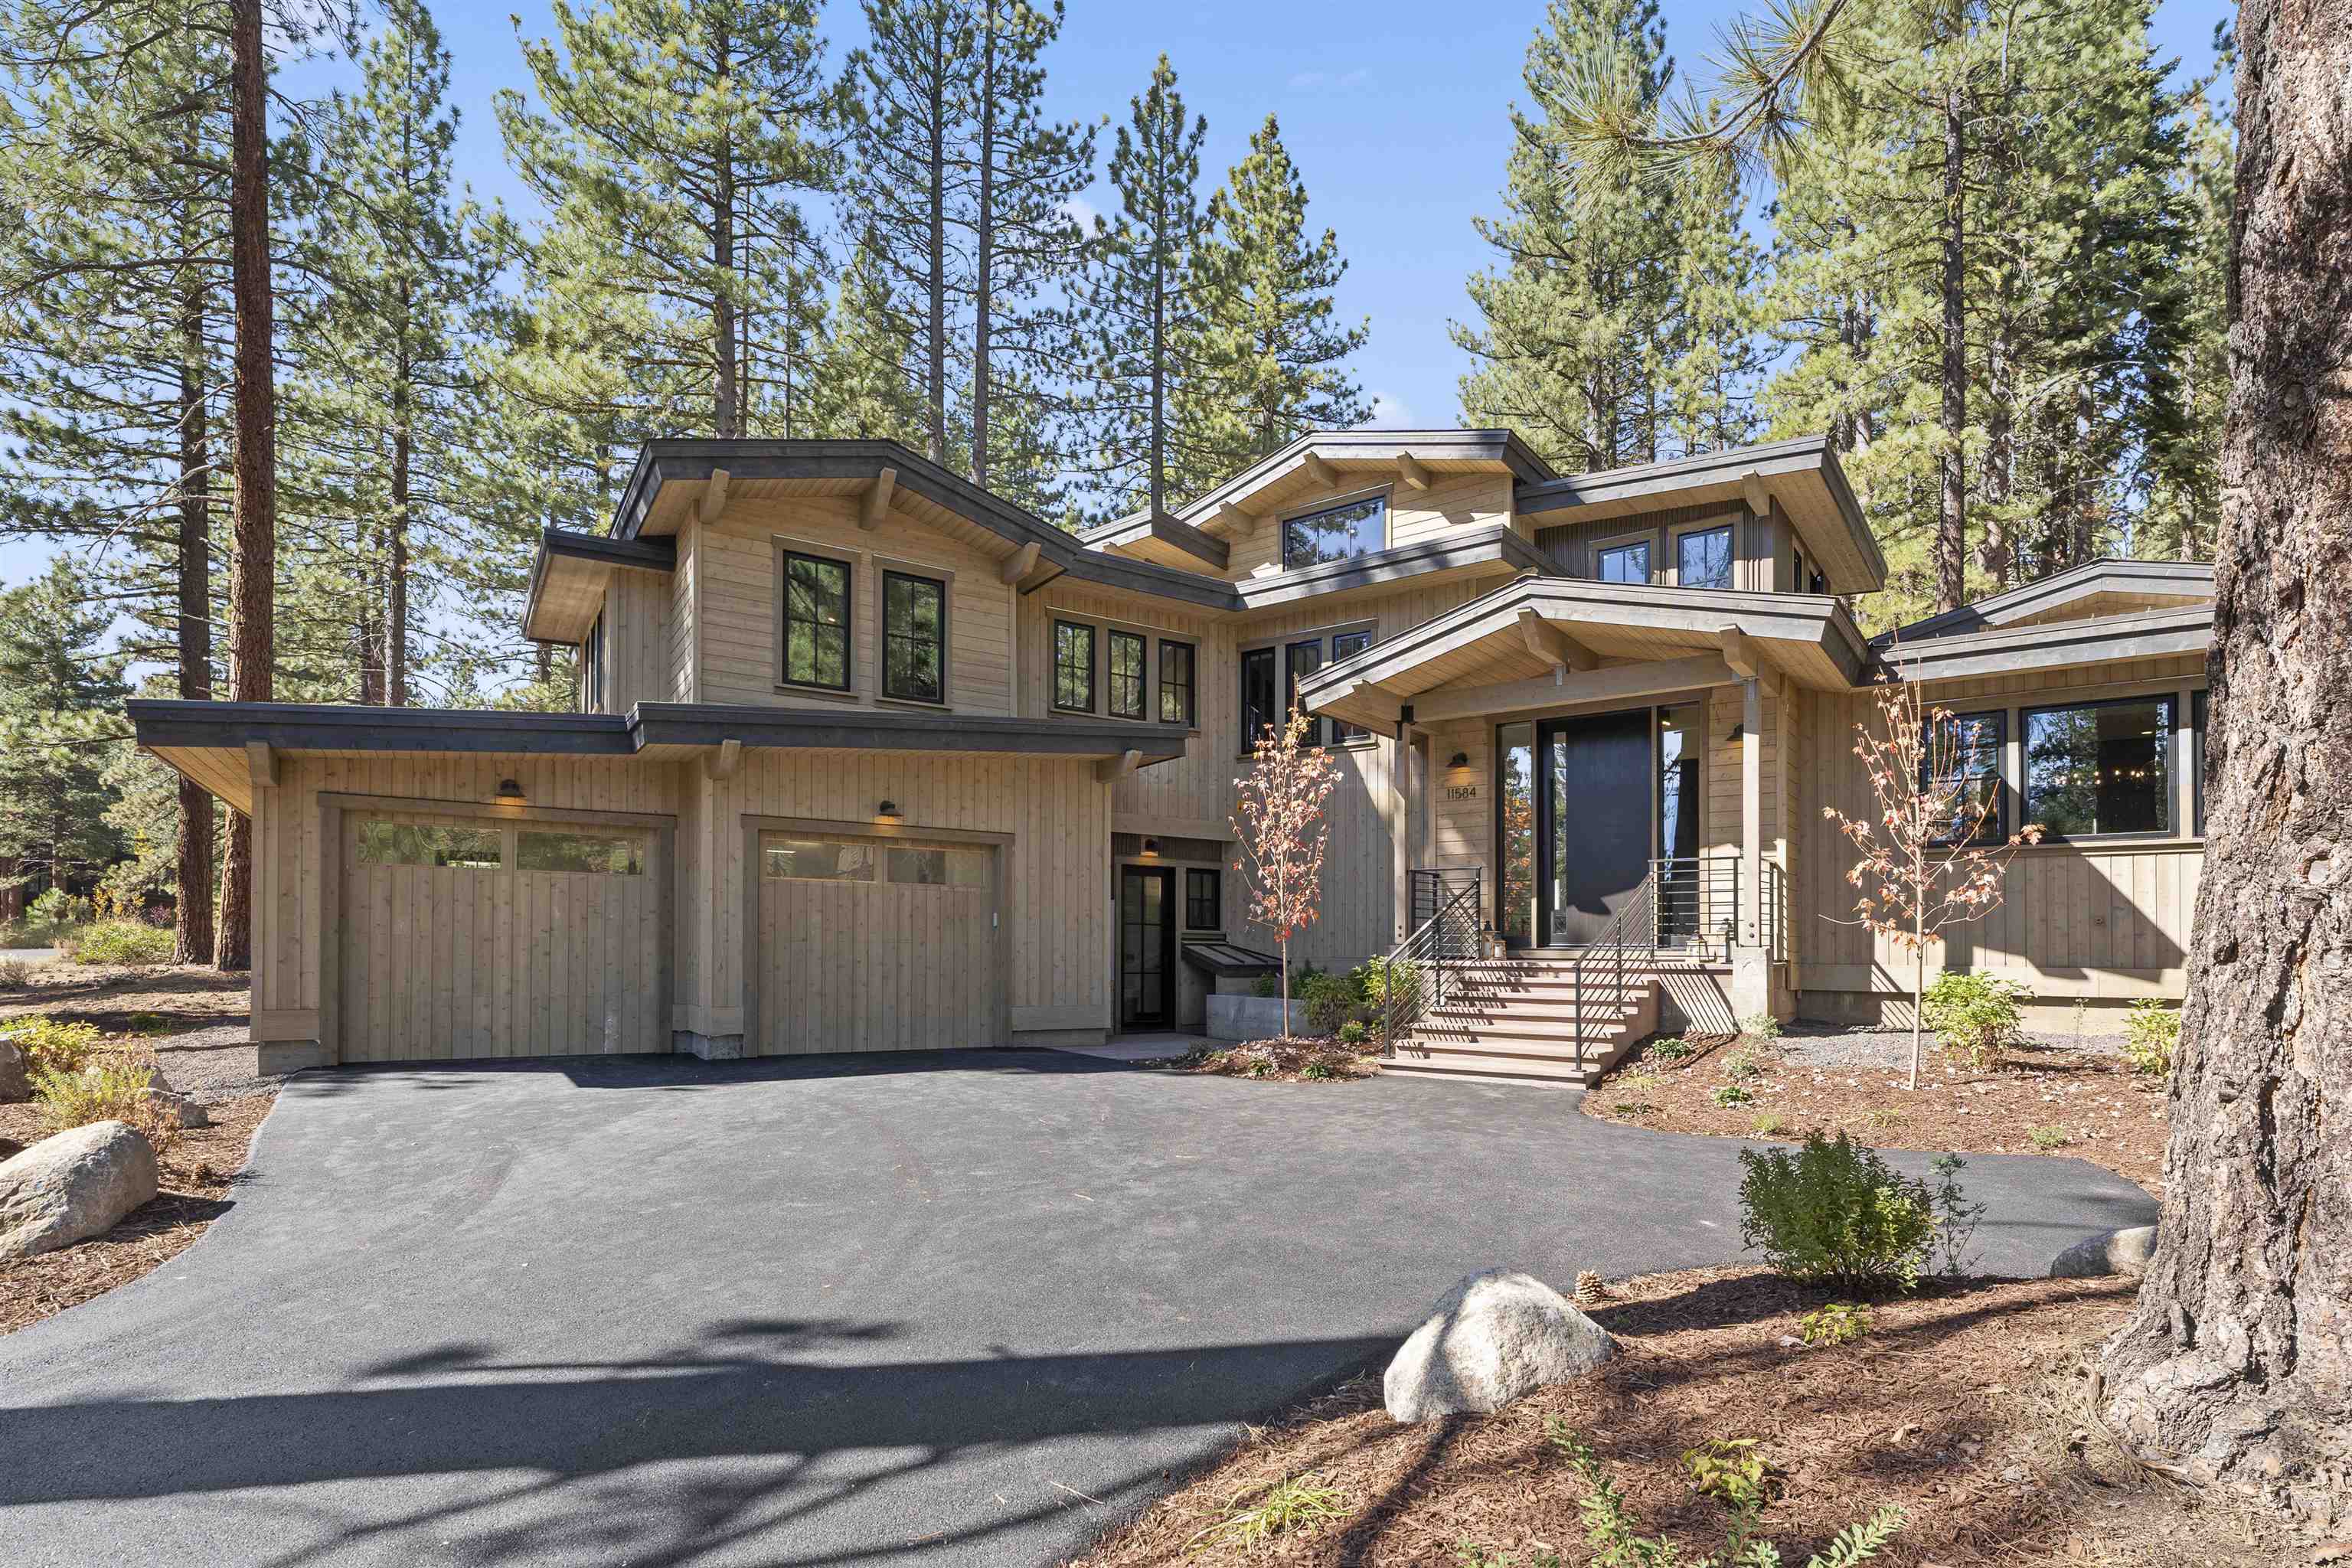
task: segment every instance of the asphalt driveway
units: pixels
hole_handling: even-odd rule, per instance
[[[1570,1092],[1386,1080],[1329,1088],[1176,1077],[1058,1053],[999,1052],[713,1064],[665,1057],[306,1075],[286,1086],[236,1205],[198,1246],[146,1279],[0,1342],[0,1531],[10,1563],[1048,1563],[1230,1436],[1235,1424],[1389,1352],[1442,1291],[1471,1268],[1512,1264],[1552,1279],[1719,1262],[1738,1255],[1735,1144],[1646,1133],[1581,1118]],[[2074,1160],[1979,1157],[1969,1188],[1994,1206],[1978,1238],[1988,1272],[2031,1272],[2091,1230],[2151,1220],[2155,1205],[2128,1183]]]

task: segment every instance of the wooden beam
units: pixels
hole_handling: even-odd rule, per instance
[[[1095,766],[1095,776],[1098,782],[1113,782],[1137,770],[1140,764],[1143,753],[1139,750],[1129,749],[1117,757],[1097,761]]]
[[[259,741],[247,741],[245,747],[251,784],[257,790],[273,787],[278,784],[275,752],[269,742]]]
[[[1023,545],[1007,560],[1000,570],[1000,580],[1006,584],[1014,584],[1025,578],[1034,568],[1040,553],[1040,544],[1033,541]]]
[[[1428,470],[1409,452],[1401,451],[1397,458],[1397,465],[1401,478],[1405,484],[1415,489],[1425,491],[1431,488],[1432,478]]]
[[[1591,651],[1532,608],[1522,608],[1516,618],[1523,638],[1530,653],[1561,668],[1580,672],[1597,668],[1600,660]]]
[[[1771,502],[1769,489],[1761,475],[1758,471],[1750,470],[1743,475],[1740,481],[1746,504],[1751,512],[1758,517],[1769,517],[1771,510]]]
[[[1254,534],[1259,523],[1257,516],[1238,506],[1228,503],[1221,507],[1213,521],[1223,525],[1236,538],[1246,539]]]
[[[1780,685],[1778,670],[1759,643],[1735,626],[1726,626],[1719,630],[1724,661],[1739,678],[1758,680],[1765,689],[1778,695]]]
[[[730,471],[724,468],[714,468],[703,489],[699,502],[699,521],[706,526],[715,523],[723,510],[730,480]]]
[[[742,748],[740,740],[728,738],[721,741],[715,751],[706,756],[705,764],[708,776],[714,780],[724,780],[732,776],[738,769]]]
[[[1414,695],[1415,728],[1426,728],[1450,720],[1485,717],[1607,700],[1622,700],[1729,684],[1737,678],[1721,658],[1711,654],[1679,658],[1614,666],[1580,673],[1556,672],[1552,676],[1474,688],[1439,689]]]
[[[1302,455],[1302,467],[1310,479],[1324,488],[1337,488],[1340,482],[1337,472],[1318,455],[1310,450]]]
[[[898,475],[894,468],[886,468],[880,470],[866,490],[859,517],[859,528],[868,531],[876,530],[888,510]]]

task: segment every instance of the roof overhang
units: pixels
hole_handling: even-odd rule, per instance
[[[1181,570],[1197,571],[1205,566],[1222,574],[1229,564],[1230,548],[1226,542],[1210,535],[1174,516],[1165,513],[1139,513],[1079,532],[1078,539],[1090,549],[1118,551]]]
[[[1874,649],[1883,668],[1905,680],[1922,681],[1979,678],[2065,668],[2084,668],[2137,660],[2207,654],[2212,642],[2212,605],[2207,602],[2184,608],[1994,628],[1928,637],[1917,642],[1892,641]]]
[[[2099,616],[2103,605],[2110,615],[2188,608],[2214,597],[2214,568],[2208,563],[2105,559],[2091,562],[2026,585],[1911,624],[1875,639],[1880,646],[1974,633],[2040,619],[2073,605],[2082,607],[2085,619]]]
[[[623,540],[549,527],[543,531],[532,569],[523,618],[524,636],[530,640],[567,644],[582,642],[592,625],[614,569],[631,569],[669,574],[676,570],[676,545],[668,539]]]
[[[1835,689],[1859,685],[1869,667],[1866,644],[1842,604],[1832,596],[1654,587],[1532,576],[1520,579],[1302,680],[1299,700],[1311,710],[1391,734],[1408,705],[1417,722],[1538,710],[1702,688],[1748,677]]]
[[[1856,594],[1883,588],[1888,568],[1827,437],[1813,436],[1776,443],[1732,448],[1671,460],[1520,484],[1515,494],[1516,510],[1537,526],[1601,521],[1664,508],[1741,500],[1761,512],[1759,502],[1776,501],[1794,523],[1834,594]]]
[[[675,761],[734,743],[742,748],[1026,755],[1090,760],[1123,770],[1171,760],[1185,752],[1184,731],[1150,723],[869,710],[642,702],[624,715],[137,700],[125,704],[140,745],[243,811],[278,756],[310,753],[474,753]]]
[[[1175,509],[1178,518],[1198,528],[1214,527],[1228,508],[1265,516],[1305,489],[1327,488],[1318,469],[1351,483],[1370,483],[1412,470],[1427,475],[1488,471],[1523,484],[1550,479],[1554,471],[1515,434],[1507,430],[1356,430],[1311,433],[1297,439],[1212,489]]]

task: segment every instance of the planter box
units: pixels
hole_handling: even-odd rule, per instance
[[[1283,1034],[1283,1006],[1281,997],[1262,997],[1247,994],[1216,994],[1207,997],[1206,1033],[1213,1039],[1235,1042],[1276,1037]],[[1295,1027],[1306,1028],[1304,1005],[1294,997],[1290,1014]]]

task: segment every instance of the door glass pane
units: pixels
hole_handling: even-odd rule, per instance
[[[1732,585],[1732,529],[1727,526],[1682,533],[1676,540],[1678,584],[1685,587],[1729,589]]]
[[[398,865],[437,868],[499,868],[502,866],[501,831],[495,827],[398,824],[373,819],[360,823],[358,858],[361,865]]]
[[[643,841],[629,837],[525,830],[519,834],[517,862],[520,869],[592,872],[619,875],[639,875],[643,869]]]
[[[891,847],[887,852],[887,880],[894,884],[978,889],[987,885],[988,852],[940,848]]]
[[[870,882],[875,880],[876,858],[874,845],[770,837],[763,841],[762,874],[765,879]]]
[[[1500,773],[1496,793],[1500,803],[1501,931],[1507,942],[1516,947],[1534,944],[1536,818],[1533,724],[1520,723],[1501,726],[1497,732]]]
[[[1571,900],[1569,820],[1574,809],[1568,772],[1569,755],[1565,735],[1554,733],[1545,736],[1540,763],[1549,774],[1544,786],[1550,808],[1548,821],[1542,825],[1545,841],[1543,845],[1549,875],[1543,890],[1553,917],[1554,930],[1546,933],[1547,942],[1559,941],[1560,915]]]
[[[1656,891],[1661,934],[1685,939],[1697,934],[1701,924],[1699,900],[1699,816],[1702,805],[1699,772],[1703,746],[1701,730],[1704,710],[1700,704],[1686,704],[1658,710],[1658,793],[1656,853],[1658,859]]]

